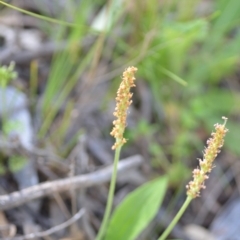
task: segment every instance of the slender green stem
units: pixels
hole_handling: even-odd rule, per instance
[[[64,26],[73,27],[78,27],[78,28],[80,27],[76,24],[64,21],[63,21],[56,19],[48,17],[38,14],[22,9],[10,4],[3,2],[5,1],[0,1],[0,4],[4,5],[15,10],[26,14],[30,16],[32,16],[36,18],[37,18],[50,22],[59,24]]]
[[[109,192],[108,194],[107,205],[105,211],[104,217],[100,229],[96,238],[96,240],[101,240],[103,237],[106,231],[109,220],[110,215],[113,203],[114,193],[116,184],[117,174],[117,168],[119,160],[120,155],[121,147],[117,147],[115,151],[115,154],[113,166],[113,171],[111,179]]]
[[[170,233],[181,217],[192,200],[192,198],[188,196],[180,209],[177,214],[169,225],[165,230],[161,236],[160,236],[158,240],[165,240]]]
[[[22,9],[10,4],[6,3],[5,2],[0,0],[0,4],[4,5],[5,6],[10,8],[28,15],[42,20],[57,24],[64,26],[69,27],[80,29],[84,31],[87,31],[92,33],[93,34],[99,34],[99,31],[85,25],[81,25],[69,22],[56,19],[52,18],[42,15],[38,14]]]

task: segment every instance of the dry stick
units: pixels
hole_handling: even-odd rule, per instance
[[[12,193],[7,195],[0,196],[0,210],[6,210],[23,204],[29,201],[52,194],[58,192],[68,191],[71,187],[76,189],[85,188],[96,185],[99,185],[110,180],[113,169],[113,166],[110,166],[103,169],[95,171],[95,172],[74,177],[55,181],[47,182],[18,191]],[[139,155],[135,155],[119,162],[118,169],[118,173],[121,174],[125,172],[126,170],[140,166],[143,161],[143,157]]]
[[[65,222],[59,225],[53,227],[45,231],[41,232],[34,233],[28,234],[24,236],[12,238],[4,238],[4,240],[23,240],[34,239],[42,237],[45,237],[50,235],[65,228],[69,226],[80,219],[83,215],[85,212],[85,210],[83,209],[81,209],[71,218]],[[3,240],[2,237],[0,240]]]

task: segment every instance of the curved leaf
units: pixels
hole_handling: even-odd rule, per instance
[[[167,178],[168,177],[164,176],[151,181],[141,186],[129,194],[125,198],[116,209],[110,221],[105,240],[131,240],[135,239],[154,217],[158,211],[164,197],[166,191],[167,185]]]

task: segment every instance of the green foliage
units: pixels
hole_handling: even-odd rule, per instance
[[[204,118],[208,118],[211,121],[210,124],[211,126],[215,121],[216,123],[215,119],[220,119],[218,118],[225,114],[229,115],[232,111],[234,106],[234,95],[229,90],[221,89],[223,90],[217,89],[213,89],[210,91],[205,93],[204,95],[195,97],[191,103],[189,104],[190,110],[195,117],[198,121],[202,120],[203,122]]]
[[[172,164],[170,168],[168,173],[169,181],[169,185],[173,186],[177,188],[178,188],[180,183],[182,183],[188,179],[191,175],[191,171],[183,164],[179,161],[177,162]]]
[[[209,18],[193,18],[194,14],[189,13],[191,9],[189,6],[185,17],[179,3],[173,11],[173,8],[168,8],[168,14],[173,14],[173,18],[168,18],[163,14],[154,20],[162,24],[152,23],[155,27],[156,33],[152,40],[145,58],[141,62],[139,68],[139,75],[148,81],[154,98],[154,104],[157,106],[163,106],[168,124],[168,126],[175,129],[175,134],[173,138],[170,153],[173,156],[174,160],[189,159],[194,149],[201,147],[201,142],[196,135],[196,130],[204,127],[208,128],[222,116],[229,116],[236,113],[238,110],[235,103],[238,103],[239,94],[233,90],[221,86],[223,80],[229,76],[236,70],[240,51],[239,37],[240,33],[236,27],[239,21],[237,13],[240,11],[240,6],[239,2],[233,0],[231,1],[215,1],[215,10]],[[183,88],[173,81],[180,83],[188,82],[187,86]],[[180,18],[174,18],[176,13],[179,13]],[[162,118],[157,114],[160,123],[162,123]],[[235,147],[230,149],[233,151],[238,154]],[[161,132],[160,126],[156,132]],[[226,140],[230,140],[231,134]],[[240,131],[236,129],[239,136]],[[228,149],[230,144],[226,144]],[[143,22],[148,20],[142,19]]]
[[[114,42],[115,46],[113,51],[107,55],[111,60],[113,68],[122,68],[122,64],[133,58],[139,70],[138,77],[148,81],[154,100],[154,110],[157,117],[154,127],[154,132],[162,132],[162,116],[159,112],[159,107],[163,107],[168,122],[177,126],[175,136],[172,140],[171,154],[176,160],[178,157],[188,159],[194,149],[199,147],[195,134],[198,128],[204,126],[210,126],[219,116],[232,114],[229,107],[229,99],[227,90],[219,90],[219,85],[223,79],[232,74],[236,69],[239,60],[240,44],[240,33],[236,27],[239,21],[238,16],[240,5],[238,1],[233,0],[227,1],[219,0],[214,2],[214,9],[208,17],[196,17],[195,11],[200,1],[165,2],[159,5],[159,1],[135,2],[131,8],[127,5],[119,9],[119,1],[113,1],[106,13],[106,6],[96,2],[98,7],[103,14],[99,14],[99,21],[106,24],[107,30],[105,35],[99,32],[92,35],[89,31],[91,27],[75,27],[88,25],[88,16],[94,12],[94,6],[86,1],[77,6],[70,2],[67,9],[58,14],[60,19],[67,19],[67,15],[71,15],[74,24],[69,29],[66,24],[57,23],[55,31],[48,31],[49,35],[58,42],[67,37],[67,46],[65,51],[57,53],[53,58],[51,70],[44,95],[43,104],[43,122],[38,136],[44,137],[51,127],[55,117],[60,109],[64,107],[69,114],[72,109],[66,104],[69,94],[76,85],[79,78],[88,68],[93,69],[96,55],[103,56],[108,50],[108,46],[98,47],[104,43],[104,38]],[[63,115],[61,139],[52,136],[52,142],[59,142],[59,148],[62,143],[70,121],[65,113]],[[99,37],[85,54],[81,43],[87,34]],[[137,139],[137,135],[142,135],[143,127],[139,125],[135,130],[128,131],[129,139]],[[112,32],[120,25],[123,32],[123,37],[116,39]],[[224,104],[222,108],[207,110],[210,104],[214,104],[220,100]],[[175,115],[168,115],[168,104],[171,100],[174,106]],[[144,136],[152,135],[152,127],[145,127]],[[118,21],[124,15],[124,22]],[[103,12],[109,17],[107,22]],[[124,38],[127,34],[129,41]]]
[[[159,166],[167,172],[168,172],[170,167],[171,167],[169,162],[166,156],[163,148],[156,142],[150,142],[149,151],[150,152],[152,156],[151,163],[153,167],[159,167]]]
[[[17,72],[14,71],[14,66],[16,65],[12,62],[8,67],[6,66],[1,66],[0,69],[0,82],[1,88],[5,89],[11,80],[15,79],[17,76]],[[2,120],[2,130],[5,135],[7,135],[15,129],[17,130],[22,128],[21,123],[16,121],[9,121],[5,120],[5,113],[3,113]],[[17,171],[21,169],[24,165],[26,163],[26,159],[22,157],[18,156],[13,156],[9,158],[8,165],[10,170],[13,171]],[[0,159],[0,175],[5,173],[6,172],[6,168]],[[0,155],[1,159],[4,157]]]
[[[5,135],[9,135],[12,131],[17,130],[22,130],[24,132],[22,128],[23,128],[23,124],[19,121],[13,120],[7,120],[9,121],[5,121],[3,124],[2,128],[3,132]]]
[[[231,151],[239,156],[240,156],[240,147],[239,149],[240,135],[239,124],[234,122],[230,120],[231,121],[228,121],[227,125],[230,130],[226,136],[225,146]]]
[[[168,177],[164,176],[151,181],[141,186],[128,195],[116,209],[114,212],[109,225],[105,239],[106,240],[123,240],[134,240],[144,229],[150,222],[154,217],[158,211],[166,192],[167,186],[167,178]]]
[[[15,172],[21,170],[24,166],[26,164],[27,160],[26,158],[19,155],[13,155],[15,156],[10,156],[8,160],[8,165],[9,169],[11,172]],[[24,135],[23,125],[22,123],[18,121],[8,120],[7,121],[3,121],[2,132],[7,136],[12,132],[15,130],[21,130]],[[1,162],[0,163],[0,174],[4,174],[6,171],[5,167],[3,166]]]
[[[156,132],[157,128],[158,127],[153,124],[151,125],[147,123],[145,119],[140,119],[137,124],[133,129],[126,129],[126,138],[131,141],[135,141],[143,137],[143,136],[147,138],[152,138],[152,135]]]
[[[12,61],[8,67],[6,66],[1,66],[0,69],[0,86],[3,88],[5,88],[8,84],[10,81],[11,80],[16,78],[17,77],[17,73],[14,71],[14,67],[15,65]]]
[[[11,156],[8,161],[9,168],[11,172],[16,172],[22,169],[25,164],[27,163],[27,159],[21,156],[17,156],[18,155],[14,156]]]
[[[2,175],[6,173],[8,168],[12,173],[16,172],[20,170],[24,167],[27,162],[27,159],[25,157],[18,155],[14,155],[9,157],[7,161],[7,166],[9,167],[6,167],[3,161],[3,159],[6,157],[2,155],[0,157],[0,175]]]
[[[41,128],[39,134],[40,137],[44,137],[47,132],[48,132],[53,120],[60,108],[66,100],[69,94],[75,85],[77,80],[79,76],[83,70],[86,63],[88,54],[87,54],[84,60],[83,58],[80,65],[78,55],[81,50],[81,42],[83,38],[84,34],[81,28],[72,28],[69,30],[66,26],[62,26],[57,28],[54,36],[56,44],[65,38],[68,33],[68,37],[66,47],[64,51],[56,53],[53,58],[50,73],[45,92],[44,91],[43,108],[44,120]],[[84,17],[89,11],[86,3],[77,7],[73,10],[72,15],[75,19],[76,24],[80,25],[85,23],[86,19]]]

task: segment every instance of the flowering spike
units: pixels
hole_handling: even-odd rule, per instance
[[[186,186],[187,190],[187,195],[193,198],[200,196],[200,192],[201,188],[205,189],[204,180],[208,179],[208,175],[214,167],[213,164],[214,159],[215,159],[224,143],[224,137],[228,130],[225,127],[227,120],[226,116],[221,118],[224,120],[224,124],[216,124],[214,125],[216,132],[215,132],[211,134],[212,138],[210,138],[207,142],[207,149],[206,147],[203,153],[203,160],[199,159],[200,170],[199,168],[193,170],[193,180],[189,182],[190,183]]]
[[[117,119],[113,121],[113,125],[114,125],[112,132],[110,134],[116,139],[115,143],[112,147],[113,150],[120,146],[122,146],[125,142],[126,144],[126,140],[123,136],[123,135],[126,125],[127,112],[128,108],[132,102],[131,98],[133,94],[129,91],[131,87],[135,87],[134,81],[135,79],[134,74],[137,70],[137,68],[133,67],[129,67],[123,72],[123,76],[122,81],[117,92],[115,112],[113,114]]]

